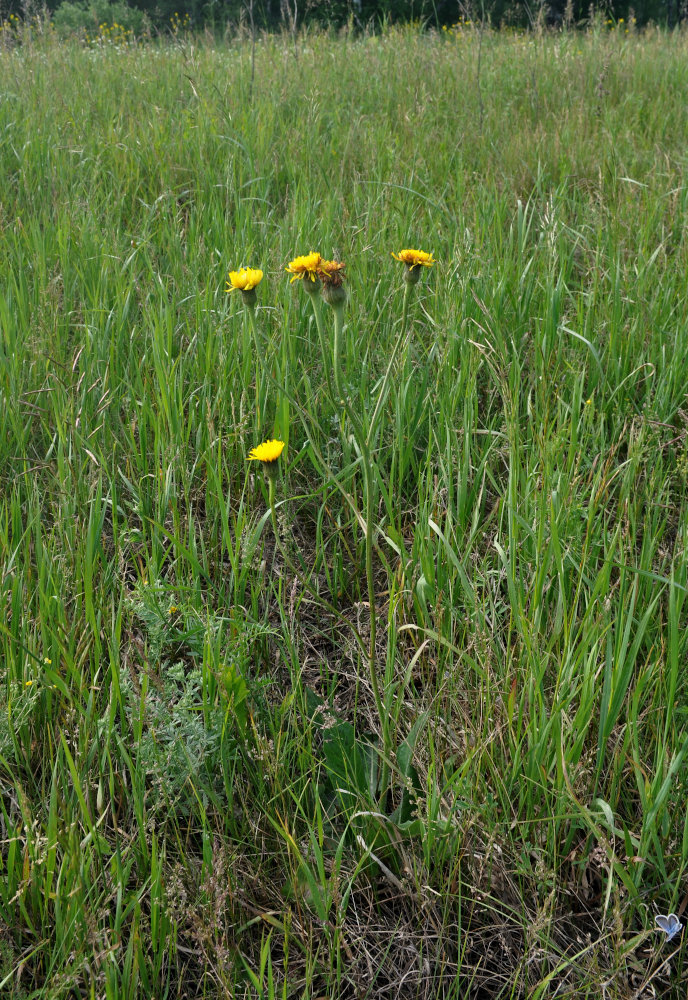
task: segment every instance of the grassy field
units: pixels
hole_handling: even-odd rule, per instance
[[[685,997],[688,979],[684,938],[656,930],[656,914],[683,913],[688,899],[688,551],[688,182],[688,37],[599,26],[587,33],[527,36],[407,30],[366,37],[267,37],[251,42],[178,39],[149,45],[59,43],[38,31],[0,52],[0,593],[0,995],[9,1000],[227,998],[626,998]],[[336,311],[314,303],[284,267],[310,250],[346,262],[348,302],[335,338]],[[228,269],[263,268],[255,315],[225,289]],[[411,246],[433,253],[437,261],[405,295],[404,268],[390,254]],[[248,451],[268,437],[286,442],[273,486]]]

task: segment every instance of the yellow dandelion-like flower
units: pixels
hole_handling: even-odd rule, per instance
[[[423,266],[430,267],[436,262],[431,254],[420,250],[410,249],[402,249],[398,255],[393,253],[391,255],[397,260],[403,263],[408,267],[412,269],[418,266]]]
[[[322,297],[333,308],[343,307],[347,299],[346,290],[343,286],[343,281],[346,277],[344,270],[345,266],[344,262],[321,260],[318,270],[318,274],[322,283]]]
[[[292,275],[290,282],[307,277],[310,281],[315,282],[318,269],[321,263],[321,255],[315,251],[303,256],[298,256],[288,264],[285,270]]]
[[[322,260],[321,258],[317,272],[324,284],[331,285],[337,287],[342,286],[342,281],[346,276],[344,273],[345,263],[341,262]]]
[[[239,271],[230,271],[228,277],[228,286],[226,290],[228,292],[235,290],[239,290],[244,292],[253,290],[261,281],[263,277],[263,271],[259,269],[246,268],[242,267]]]
[[[279,458],[285,446],[284,442],[277,440],[268,440],[254,448],[249,452],[248,460],[256,460],[268,465],[275,463]]]

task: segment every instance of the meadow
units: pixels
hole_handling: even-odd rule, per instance
[[[596,998],[686,997],[686,935],[662,931],[654,918],[674,912],[684,923],[688,889],[687,485],[688,386],[688,35],[599,24],[584,32],[502,34],[467,25],[436,33],[413,27],[363,34],[196,38],[189,34],[138,45],[114,32],[86,45],[36,30],[0,48],[0,644],[0,995],[11,1000],[226,998]],[[345,263],[346,306],[331,310],[285,270],[291,260],[312,251]],[[229,269],[262,268],[254,311],[226,287]],[[393,254],[407,247],[434,254],[413,287]],[[286,444],[268,476],[248,453],[267,438]]]

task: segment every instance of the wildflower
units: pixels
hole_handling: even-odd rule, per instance
[[[250,460],[260,461],[263,466],[263,470],[271,481],[275,478],[277,474],[278,460],[285,446],[284,442],[277,440],[267,440],[251,450],[247,459]]]
[[[402,249],[398,255],[393,253],[391,255],[397,260],[404,263],[408,267],[412,269],[418,266],[425,266],[430,267],[436,262],[431,254],[419,250],[409,249]]]
[[[286,271],[292,274],[290,281],[291,284],[296,280],[308,278],[310,282],[315,283],[317,279],[317,274],[321,261],[321,257],[319,253],[315,252],[311,252],[303,256],[298,256],[288,264]]]
[[[271,464],[276,462],[280,456],[284,448],[284,442],[277,440],[269,440],[254,448],[249,452],[248,460],[255,460],[260,461],[265,464]]]
[[[242,267],[239,271],[230,271],[228,277],[229,278],[227,292],[230,292],[234,290],[249,291],[253,290],[261,281],[263,277],[263,271],[259,269],[246,268]]]
[[[171,605],[168,610],[168,614],[171,616],[177,613],[179,609],[177,605]]]
[[[43,661],[45,665],[50,665],[52,664],[52,660],[48,657],[44,657],[44,659]]]
[[[321,259],[318,269],[318,274],[324,283],[338,287],[342,285],[342,280],[345,276],[344,272],[345,262],[329,261]]]
[[[318,269],[318,274],[322,283],[322,296],[329,305],[333,307],[343,305],[347,299],[346,290],[343,286],[343,279],[347,276],[344,274],[345,262],[321,260]]]
[[[397,260],[405,264],[406,268],[404,279],[408,284],[416,284],[419,279],[422,266],[431,267],[435,262],[432,254],[420,250],[408,249],[403,249],[397,254],[392,253],[392,256]]]
[[[228,277],[228,286],[226,290],[228,293],[235,290],[241,291],[244,304],[250,307],[254,306],[256,302],[256,294],[255,289],[261,281],[263,277],[263,271],[259,269],[255,269],[242,267],[239,271],[230,271]]]
[[[27,687],[29,687],[33,685],[34,684],[34,680],[32,679],[30,679],[26,681],[24,686]]]

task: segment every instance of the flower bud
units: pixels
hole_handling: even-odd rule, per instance
[[[339,285],[324,283],[322,287],[322,296],[325,302],[332,307],[335,308],[344,306],[347,300],[347,293],[346,289],[343,285]]]
[[[419,281],[421,273],[421,268],[407,265],[404,270],[403,279],[408,285],[416,285]]]
[[[322,297],[327,304],[334,308],[343,308],[347,300],[347,293],[343,283],[345,276],[344,269],[346,265],[342,262],[321,260],[318,271],[322,284]]]
[[[315,277],[314,279],[304,279],[302,283],[304,291],[309,295],[313,296],[319,293],[321,287],[319,278]]]

